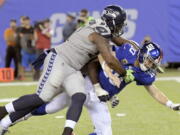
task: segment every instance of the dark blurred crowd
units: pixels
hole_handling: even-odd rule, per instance
[[[14,76],[16,79],[23,80],[24,78],[25,69],[28,69],[33,61],[36,59],[37,55],[38,55],[46,49],[49,49],[51,45],[51,37],[50,20],[46,19],[42,21],[36,22],[34,26],[31,25],[31,19],[27,16],[23,16],[21,17],[20,18],[20,24],[21,25],[17,26],[17,21],[13,19],[11,21],[10,19],[10,24],[9,28],[6,29],[4,33],[4,38],[6,42],[7,46],[5,60],[5,67],[10,67],[11,61],[14,60],[15,69],[15,73]],[[40,71],[33,71],[33,79],[37,81],[40,75]]]
[[[25,76],[25,71],[29,69],[33,71],[33,80],[38,80],[40,76],[40,71],[36,71],[31,68],[31,63],[36,59],[38,55],[44,51],[45,49],[49,49],[51,46],[51,38],[53,34],[53,32],[51,29],[50,25],[51,23],[49,19],[47,19],[40,21],[36,21],[33,26],[30,17],[26,16],[21,16],[19,22],[16,21],[18,20],[11,19],[10,22],[9,28],[6,29],[4,33],[4,37],[7,46],[5,60],[5,67],[10,67],[12,60],[14,61],[15,72],[14,77],[19,80],[24,80]],[[94,19],[89,15],[89,14],[87,9],[82,9],[79,14],[80,15],[76,15],[69,13],[67,14],[65,26],[64,24],[62,34],[63,38],[63,41],[67,40],[70,35],[78,28],[86,25],[89,21]],[[16,24],[20,23],[20,25],[19,26]]]
[[[89,21],[93,20],[93,17],[89,16],[89,13],[87,9],[82,9],[79,14],[77,18],[76,15],[72,14],[68,13],[70,14],[67,14],[66,21],[65,26],[64,24],[62,35],[63,33],[63,39],[64,41],[68,39],[68,38],[77,28],[85,26]]]

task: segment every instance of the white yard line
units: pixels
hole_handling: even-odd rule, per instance
[[[0,103],[4,103],[11,102],[17,99],[18,98],[3,98],[5,99],[0,99]]]
[[[117,113],[116,116],[119,117],[125,117],[126,115],[126,113]]]
[[[37,85],[39,83],[37,82],[12,82],[10,83],[0,83],[0,86],[28,86]]]
[[[160,77],[155,80],[159,81],[175,81],[180,83],[180,77]]]
[[[3,86],[29,86],[36,85],[39,83],[37,82],[13,82],[9,83],[0,83],[0,87]],[[175,81],[180,83],[180,77],[160,77],[155,80],[159,81]]]
[[[10,83],[0,83],[0,87],[5,86],[29,86],[36,85],[39,83],[37,82],[14,82]],[[180,83],[180,77],[160,77],[155,80],[159,81],[175,81]],[[0,103],[4,103],[13,101],[14,100],[18,98],[3,98],[5,99],[0,99]]]
[[[62,119],[66,117],[62,115],[61,115],[59,116],[55,116],[56,119]]]

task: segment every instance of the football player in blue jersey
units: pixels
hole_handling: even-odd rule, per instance
[[[153,84],[155,80],[156,76],[156,71],[162,59],[162,52],[159,46],[154,43],[151,42],[144,44],[140,50],[136,50],[133,46],[129,44],[125,44],[117,47],[113,47],[112,52],[117,59],[122,63],[125,69],[131,69],[133,73],[137,85],[144,85],[144,86],[150,94],[153,97],[160,103],[174,110],[180,110],[180,104],[176,104],[171,101]],[[124,78],[111,69],[109,67],[99,54],[99,61],[101,65],[101,68],[98,73],[98,77],[100,86],[105,90],[102,90],[94,92],[93,86],[90,80],[86,76],[86,90],[87,98],[85,104],[90,114],[92,120],[95,127],[95,132],[90,135],[112,135],[111,120],[110,114],[108,110],[107,104],[105,103],[106,99],[110,99],[111,104],[112,102],[112,108],[118,104],[118,100],[115,95],[122,91],[125,86],[129,84],[129,82],[126,82]],[[54,113],[64,108],[70,104],[70,97],[64,92],[57,96],[49,103],[41,106],[26,117],[26,118],[32,115],[42,115],[47,114]],[[6,129],[12,124],[8,116],[1,120],[0,126]],[[108,93],[109,98],[103,98],[107,96]],[[98,102],[101,100],[102,102]]]
[[[158,45],[152,42],[148,42],[143,45],[141,49],[137,51],[132,45],[126,44],[121,46],[115,47],[114,48],[114,54],[118,60],[122,63],[123,63],[123,67],[126,69],[131,69],[135,78],[134,82],[135,80],[137,85],[143,85],[152,97],[160,103],[176,111],[180,111],[180,104],[176,104],[174,103],[170,100],[153,84],[155,80],[156,76],[157,69],[159,68],[163,55],[162,51]],[[101,64],[102,70],[100,70],[98,77],[101,87],[109,94],[110,98],[122,91],[125,86],[129,84],[129,82],[127,83],[122,77],[107,66],[107,65],[101,56],[99,56],[99,60]],[[100,98],[104,101],[104,100],[109,99],[104,96],[103,98],[103,94]],[[96,133],[89,134],[92,135],[98,135],[97,131]],[[104,93],[106,92],[101,92]]]

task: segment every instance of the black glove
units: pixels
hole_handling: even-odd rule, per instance
[[[173,110],[175,111],[179,111],[180,109],[180,104],[174,104],[172,107]]]
[[[103,89],[101,87],[99,83],[95,84],[94,85],[94,86],[96,94],[100,101],[105,102],[109,100],[110,98],[109,93]]]
[[[167,100],[166,106],[174,110],[175,111],[179,111],[180,109],[180,104],[178,104],[180,103],[176,104],[169,100],[168,102]]]
[[[110,100],[110,96],[108,95],[101,95],[103,96],[98,96],[99,100],[103,102],[106,102]]]
[[[111,97],[110,101],[112,109],[113,107],[114,109],[117,105],[118,107],[119,102],[120,102],[117,96],[115,95],[112,97]]]

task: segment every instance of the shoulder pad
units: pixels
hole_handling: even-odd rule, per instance
[[[101,35],[106,38],[108,38],[112,36],[111,32],[109,28],[104,21],[100,19],[95,19],[97,20],[91,20],[89,23],[89,27],[93,28],[93,30]]]
[[[141,45],[135,41],[133,40],[129,40],[137,46],[133,48],[137,49],[136,48],[140,49],[141,47]]]

